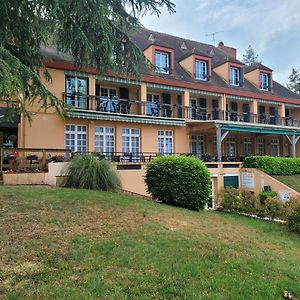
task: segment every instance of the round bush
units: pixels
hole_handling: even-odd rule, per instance
[[[119,190],[120,186],[120,181],[118,176],[114,169],[111,166],[110,162],[104,159],[100,160],[99,158],[89,154],[75,156],[71,161],[68,170],[68,177],[66,182],[66,186],[75,188],[92,189],[106,191],[115,191]]]
[[[187,208],[193,210],[203,209],[208,202],[210,197],[210,174],[207,168],[202,161],[194,157],[180,156],[160,156],[149,163],[146,168],[145,181],[147,185],[147,190],[153,198],[157,199],[167,204]]]

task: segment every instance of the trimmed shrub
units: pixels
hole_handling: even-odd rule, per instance
[[[291,175],[300,174],[300,158],[275,157],[267,156],[249,156],[245,158],[243,165],[244,168],[256,168],[270,175]]]
[[[68,170],[68,177],[66,182],[66,186],[75,188],[90,189],[106,191],[116,191],[120,189],[120,181],[118,176],[114,169],[111,166],[110,162],[106,160],[99,160],[99,158],[89,154],[75,156],[71,161]]]
[[[194,157],[180,156],[159,156],[147,164],[145,176],[145,181],[147,185],[147,190],[153,198],[157,199],[167,204],[187,208],[193,210],[203,209],[210,199],[210,174],[207,168],[202,161]]]
[[[265,204],[265,202],[267,199],[268,198],[276,197],[278,194],[276,192],[272,191],[262,191],[261,193],[260,191],[259,197],[261,204]]]
[[[287,220],[288,228],[292,231],[294,231],[300,233],[300,204],[298,204],[292,212],[287,218]]]

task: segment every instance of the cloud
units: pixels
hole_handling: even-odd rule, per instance
[[[253,47],[263,60],[271,64],[270,67],[275,70],[274,74],[276,78],[282,82],[287,81],[288,74],[286,70],[291,70],[291,67],[300,68],[299,47],[299,43],[300,33],[298,29],[300,25],[300,0],[232,0],[175,0],[177,13],[169,16],[164,9],[159,19],[149,15],[142,18],[142,23],[147,27],[156,30],[208,43],[212,43],[211,36],[206,34],[217,32],[216,37],[216,41],[223,40],[226,44],[237,48],[240,56],[250,44]],[[289,52],[290,56],[286,62],[283,58],[286,52]],[[276,70],[278,73],[276,77]]]

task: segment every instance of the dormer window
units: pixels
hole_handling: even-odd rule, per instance
[[[230,67],[230,79],[229,81],[230,85],[237,86],[242,86],[243,84],[243,72],[242,68],[238,67]]]
[[[200,60],[196,60],[195,63],[195,68],[196,72],[195,73],[195,77],[197,80],[201,80],[206,81],[208,80],[208,61]]]
[[[270,89],[270,74],[265,73],[261,73],[260,76],[260,89],[265,91],[269,91]]]
[[[157,72],[165,74],[170,74],[170,53],[166,52],[159,51],[155,51],[155,60],[154,64]]]

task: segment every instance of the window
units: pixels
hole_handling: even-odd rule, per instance
[[[170,72],[170,54],[166,52],[156,51],[155,52],[155,60],[154,64],[157,72],[165,74],[169,74]]]
[[[247,156],[252,154],[252,142],[251,138],[246,137],[245,139],[244,137],[244,155]]]
[[[172,154],[173,150],[173,132],[169,130],[158,130],[158,153],[163,154]]]
[[[228,137],[226,141],[227,151],[227,155],[230,156],[235,156],[236,154],[236,138],[234,137],[229,137],[229,139]]]
[[[75,108],[87,109],[87,104],[88,84],[88,79],[83,77],[71,76],[67,76],[66,79],[66,104]]]
[[[101,87],[100,90],[100,96],[102,97],[106,97],[111,99],[117,97],[117,90],[113,88],[111,88]]]
[[[192,135],[190,139],[190,150],[192,154],[200,158],[204,155],[204,136],[202,135]]]
[[[196,60],[195,65],[196,63],[196,71],[195,78],[199,80],[208,80],[208,62],[206,61],[200,60]]]
[[[239,176],[237,175],[224,175],[224,188],[230,187],[237,188],[239,187]]]
[[[271,156],[278,156],[280,155],[279,146],[279,140],[277,139],[272,139],[271,142]]]
[[[270,75],[265,73],[261,73],[260,76],[260,89],[262,90],[269,91],[270,89]]]
[[[115,146],[113,145],[115,144],[114,129],[113,127],[96,127],[95,130],[95,151],[101,153],[102,153],[107,156],[108,156],[114,153]]]
[[[160,94],[147,94],[146,112],[147,115],[152,116],[157,116],[159,115],[159,111],[160,105],[159,107],[160,99]]]
[[[230,67],[230,85],[238,86],[240,83],[240,68],[232,67]]]
[[[140,150],[140,131],[139,129],[131,128],[123,128],[122,131],[122,149],[123,153],[127,153],[137,154],[135,155],[136,157]]]
[[[263,138],[259,138],[258,141],[258,155],[262,156],[265,155],[264,142]]]
[[[87,131],[86,126],[80,125],[65,125],[65,148],[68,149],[73,150],[71,151],[76,152],[83,153],[87,151],[86,144],[87,146]]]

